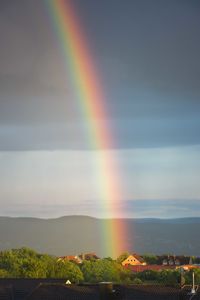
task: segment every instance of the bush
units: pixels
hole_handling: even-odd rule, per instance
[[[138,285],[143,283],[141,279],[140,278],[136,278],[133,280],[133,284],[138,284]]]
[[[177,286],[180,282],[180,273],[179,271],[169,270],[164,270],[159,272],[158,273],[158,282],[167,286]]]
[[[144,271],[139,273],[137,276],[138,277],[142,280],[145,281],[154,281],[158,279],[158,272],[153,270],[146,270]]]
[[[192,274],[194,271],[195,280],[195,284],[200,284],[200,269],[193,269],[186,273],[185,274],[184,276],[186,280],[186,284],[192,284]]]

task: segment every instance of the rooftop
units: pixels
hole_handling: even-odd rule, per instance
[[[0,300],[67,300],[98,300],[102,299],[123,300],[178,300],[182,299],[185,300],[189,298],[185,291],[182,291],[178,288],[167,287],[156,285],[114,285],[110,287],[104,283],[97,285],[65,285],[66,279],[0,279]],[[192,299],[195,300],[200,299],[200,292]],[[106,295],[106,298],[100,297]]]

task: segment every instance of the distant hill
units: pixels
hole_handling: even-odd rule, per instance
[[[101,242],[100,237],[102,234],[102,228],[109,228],[109,224],[112,220],[97,219],[85,216],[66,216],[61,218],[53,219],[21,218],[0,217],[0,250],[14,248],[18,248],[24,246],[30,247],[38,251],[57,255],[78,254],[82,252],[95,252],[102,257],[111,255],[104,252],[104,247]],[[192,255],[200,256],[200,241],[198,237],[200,230],[200,218],[183,218],[181,219],[122,219],[126,224],[127,231],[126,238],[129,245],[127,251],[142,253],[152,253],[161,254],[166,253]]]

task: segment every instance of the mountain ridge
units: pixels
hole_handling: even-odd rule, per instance
[[[96,252],[99,256],[104,257],[111,255],[111,253],[105,251],[104,243],[108,242],[101,238],[104,234],[103,228],[110,228],[112,221],[117,219],[98,219],[93,217],[81,215],[72,215],[49,219],[27,217],[14,217],[0,216],[0,250],[15,248],[19,248],[23,246],[29,247],[43,253],[44,252],[58,256],[72,254],[77,254],[83,252]],[[169,253],[191,255],[199,255],[200,251],[200,244],[195,236],[200,230],[200,217],[186,218],[167,219],[147,218],[128,218],[118,219],[123,222],[126,229],[125,236],[127,247],[124,251],[143,253],[154,253],[156,254]]]

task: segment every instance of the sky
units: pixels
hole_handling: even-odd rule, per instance
[[[119,175],[123,196],[114,214],[110,210],[109,217],[156,217],[163,218],[193,216],[200,216],[200,116],[200,55],[200,4],[198,0],[123,0],[83,0],[73,0],[73,6],[84,33],[84,38],[92,55],[91,59],[98,73],[98,80],[105,96],[106,110],[106,117],[101,121],[109,130],[113,139],[112,148],[92,149],[87,133],[88,123],[80,108],[72,87],[70,70],[67,69],[61,49],[49,16],[46,1],[36,0],[1,0],[0,5],[0,184],[1,215],[17,216],[57,217],[62,215],[81,214],[102,217],[107,216],[106,205],[101,203],[102,199],[99,192],[96,164],[108,152],[117,162]]]

